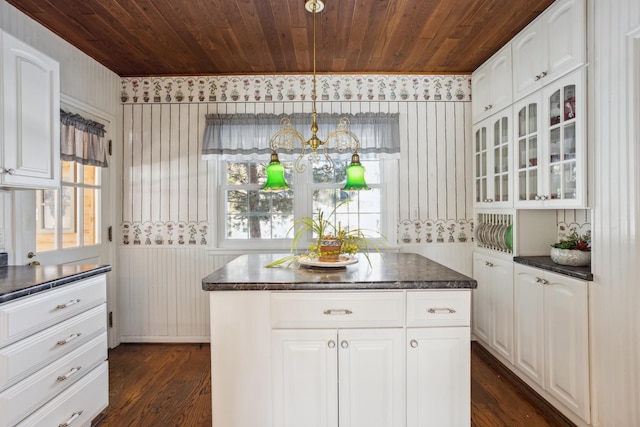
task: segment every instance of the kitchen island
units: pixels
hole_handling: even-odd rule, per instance
[[[296,265],[286,268],[267,268],[263,266],[282,255],[265,254],[241,256],[202,280],[203,290],[211,292],[212,419],[215,427],[321,427],[333,426],[368,427],[469,426],[470,419],[470,289],[477,287],[474,280],[417,254],[386,253],[370,255],[370,263],[361,255],[358,263],[339,268],[306,268]]]

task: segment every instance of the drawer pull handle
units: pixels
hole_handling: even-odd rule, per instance
[[[83,411],[81,410],[82,411],[74,412],[72,415],[66,422],[59,424],[59,426],[57,427],[67,427],[72,423],[79,417],[82,415]]]
[[[71,369],[65,374],[57,377],[57,381],[60,382],[64,381],[75,374],[76,373],[81,369],[81,366],[79,366]]]
[[[451,314],[456,313],[456,310],[451,308],[430,308],[426,311],[431,314]]]
[[[417,340],[413,339],[410,341],[410,345],[412,348],[416,348],[418,347],[418,343]]]
[[[68,307],[78,303],[82,300],[80,299],[73,299],[66,303],[57,305],[56,309],[63,309],[68,308]]]
[[[324,311],[323,314],[328,315],[349,315],[354,313],[351,310],[347,309],[328,309]]]
[[[59,341],[56,343],[59,345],[64,345],[77,338],[81,336],[81,333],[74,333],[67,338]]]

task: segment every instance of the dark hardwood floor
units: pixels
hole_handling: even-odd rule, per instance
[[[149,426],[175,427],[211,426],[210,361],[209,344],[123,344],[109,352],[110,366],[110,407],[92,424],[99,427],[122,426],[142,427]],[[477,344],[473,342],[471,351],[472,391],[472,418],[471,423],[473,427],[567,427],[572,425],[531,391]]]

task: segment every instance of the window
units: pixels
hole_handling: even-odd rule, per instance
[[[345,180],[345,171],[350,161],[340,160],[335,162],[333,172],[326,173],[319,164],[309,167],[305,173],[295,173],[291,162],[284,162],[286,179],[293,189],[282,192],[262,192],[261,188],[266,177],[265,168],[269,162],[235,161],[220,161],[222,174],[219,178],[223,183],[220,187],[219,217],[225,220],[218,223],[219,231],[219,246],[223,248],[289,248],[293,234],[290,230],[296,218],[313,215],[320,210],[326,213],[332,212],[338,204],[346,200],[350,201],[339,208],[334,217],[336,228],[339,223],[342,228],[361,228],[374,237],[382,235],[391,240],[396,230],[388,226],[390,216],[395,223],[395,209],[383,209],[388,186],[381,183],[382,169],[393,169],[394,160],[373,160],[361,161],[367,172],[367,182],[371,191],[347,192],[341,190]]]
[[[60,190],[36,190],[37,213],[36,218],[38,231],[35,251],[40,252],[65,248],[100,244],[100,233],[101,167],[83,165],[74,161],[62,161],[61,185]]]

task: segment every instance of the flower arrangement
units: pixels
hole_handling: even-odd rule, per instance
[[[589,232],[583,235],[579,235],[574,229],[568,236],[557,243],[552,244],[550,254],[552,261],[560,265],[579,266],[586,266],[590,264],[591,260],[591,246],[590,248],[591,237]]]
[[[369,238],[365,233],[370,231],[357,228],[349,230],[342,228],[340,221],[335,225],[334,217],[339,208],[350,201],[348,200],[338,204],[328,216],[320,209],[317,214],[311,217],[303,217],[296,220],[289,231],[294,231],[290,255],[267,264],[265,267],[269,268],[283,265],[289,266],[301,257],[317,258],[321,261],[333,262],[339,260],[341,256],[352,256],[358,253],[362,253],[370,264],[369,253],[371,249],[379,253],[381,249],[378,244]],[[317,239],[311,243],[308,250],[300,254],[294,253],[301,241],[310,231]],[[384,236],[378,236],[384,242]]]
[[[588,232],[583,235],[579,235],[574,229],[565,239],[559,240],[561,241],[550,245],[554,248],[576,250],[588,252],[591,251],[590,243],[591,239],[590,233]]]

